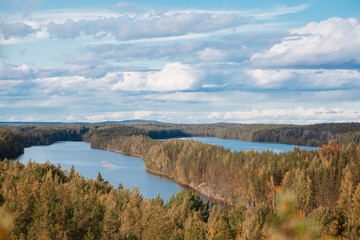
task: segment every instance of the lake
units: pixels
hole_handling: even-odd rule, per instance
[[[157,176],[146,172],[143,160],[139,158],[127,156],[117,153],[103,150],[91,149],[90,144],[85,142],[77,142],[67,141],[65,142],[58,142],[54,144],[45,146],[33,146],[25,149],[24,154],[17,158],[20,162],[26,164],[30,159],[38,163],[45,163],[47,160],[56,165],[59,163],[62,168],[70,170],[73,164],[76,171],[87,178],[91,178],[96,179],[98,172],[101,172],[102,177],[117,188],[119,182],[131,190],[135,184],[143,196],[147,198],[154,198],[159,194],[166,202],[172,194],[176,195],[180,191],[185,188],[167,178]],[[276,153],[294,150],[295,145],[250,142],[215,138],[204,138],[194,137],[192,138],[180,138],[183,139],[192,139],[197,141],[220,146],[228,148],[232,151],[249,150],[259,150],[257,151],[271,150]],[[298,146],[301,148],[309,150],[317,148],[315,147]]]
[[[127,156],[118,153],[90,148],[90,143],[84,142],[77,142],[67,141],[65,142],[56,142],[55,144],[44,146],[33,146],[25,149],[24,154],[17,158],[20,162],[26,164],[30,159],[38,163],[44,163],[48,160],[55,165],[60,164],[61,168],[70,170],[73,165],[80,174],[88,178],[96,179],[99,171],[102,177],[110,183],[117,189],[119,182],[131,190],[136,185],[143,197],[150,198],[154,198],[159,194],[166,202],[173,193],[175,195],[184,188],[169,179],[151,174],[145,171],[144,161],[140,158]]]
[[[191,137],[189,138],[179,138],[186,140],[186,139],[190,139],[201,142],[209,144],[221,146],[225,148],[229,148],[232,151],[239,151],[256,150],[260,152],[268,150],[272,150],[275,153],[285,152],[292,151],[295,147],[299,147],[301,149],[310,150],[314,150],[318,148],[316,147],[302,146],[283,144],[274,143],[256,142],[251,142],[238,140],[222,139],[218,138],[196,137]]]

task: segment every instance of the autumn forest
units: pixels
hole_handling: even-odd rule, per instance
[[[0,127],[0,220],[0,238],[11,239],[356,239],[360,238],[360,123],[347,123],[304,125],[238,124],[178,124],[144,123],[129,124],[109,123],[105,124],[31,124]],[[40,164],[29,161],[26,165],[10,160],[23,153],[25,147],[50,144],[69,140],[91,142],[91,147],[141,157],[148,172],[167,177],[188,188],[165,202],[159,197],[152,199],[143,198],[137,188],[127,189],[120,184],[112,187],[99,173],[97,179],[86,179],[78,173],[76,169],[66,170],[48,163]],[[277,154],[270,151],[248,151],[232,152],[228,149],[190,140],[173,139],[164,141],[160,140],[186,136],[213,137],[251,141],[317,146],[317,150],[301,150],[297,147],[292,151]],[[198,194],[208,196],[212,201],[203,202]]]

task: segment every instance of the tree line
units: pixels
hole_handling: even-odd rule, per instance
[[[285,176],[280,186],[276,185],[274,178],[270,177],[267,185],[270,190],[268,200],[263,202],[257,201],[248,206],[238,203],[230,207],[226,204],[221,207],[202,201],[198,195],[188,191],[183,191],[172,197],[165,203],[159,196],[152,199],[143,198],[136,187],[130,190],[120,184],[116,189],[102,178],[100,173],[96,179],[85,179],[73,168],[69,171],[48,163],[40,164],[29,162],[25,165],[5,160],[0,165],[0,235],[6,239],[330,239],[359,239],[360,211],[360,184],[355,185],[355,177],[349,166],[345,168],[341,181],[340,192],[336,208],[321,206],[311,211],[312,183],[308,176],[299,170],[294,170],[295,177],[291,179]]]
[[[108,137],[142,135],[147,136],[153,139],[162,139],[182,137],[215,137],[229,139],[234,139],[258,142],[269,142],[302,145],[320,146],[327,143],[331,140],[346,144],[351,142],[360,143],[360,123],[338,123],[307,125],[286,125],[264,124],[171,124],[149,123],[139,123],[137,124],[53,124],[6,126],[0,126],[0,158],[14,158],[23,153],[25,147],[36,145],[46,145],[51,144],[57,141],[85,141],[90,142],[91,138],[94,134]]]
[[[149,135],[150,131],[155,136],[164,136],[169,133],[179,134],[175,125],[162,128],[159,124],[125,126],[117,124],[83,126],[20,126],[0,129],[1,150],[4,156],[27,144],[49,144],[58,140],[79,140],[90,141],[92,147],[114,151],[143,158],[148,171],[167,176],[202,193],[226,203],[223,208],[202,202],[198,196],[190,192],[182,192],[165,203],[159,197],[155,199],[143,199],[136,189],[130,191],[120,186],[116,190],[99,175],[97,180],[84,179],[73,169],[69,172],[47,163],[41,164],[29,163],[25,166],[19,163],[5,160],[0,166],[0,215],[9,215],[11,224],[6,233],[9,239],[54,239],[58,238],[79,239],[147,239],[151,238],[164,239],[269,239],[275,236],[279,238],[318,239],[331,237],[350,239],[360,239],[360,146],[355,143],[358,138],[358,132],[346,132],[358,128],[357,124],[319,125],[320,137],[326,128],[331,134],[326,133],[326,139],[333,141],[317,150],[308,151],[297,148],[290,152],[277,154],[270,151],[261,152],[251,151],[232,152],[224,148],[188,140],[154,140]],[[192,126],[186,125],[178,128],[183,133],[194,134]],[[198,125],[198,129],[204,132],[214,129],[212,125]],[[279,133],[295,130],[274,126],[263,126],[265,133],[267,127],[279,128]],[[332,135],[344,132],[333,139]],[[254,126],[246,126],[250,129]]]
[[[0,159],[8,158],[9,159],[13,159],[15,158],[24,152],[24,148],[36,145],[47,145],[55,143],[57,141],[81,141],[84,139],[82,137],[89,129],[84,126],[80,125],[55,125],[26,125],[6,127],[0,127]]]
[[[349,144],[339,144],[335,141],[323,146],[317,150],[308,151],[297,148],[293,151],[276,154],[271,151],[262,152],[252,151],[233,152],[222,147],[209,145],[191,140],[179,140],[175,139],[163,141],[154,140],[146,136],[120,136],[113,138],[94,134],[91,140],[91,147],[121,152],[128,155],[138,156],[144,159],[146,168],[150,172],[163,175],[213,198],[226,202],[232,206],[237,207],[241,206],[248,210],[266,205],[272,209],[276,209],[276,192],[283,192],[290,193],[294,197],[293,204],[294,210],[301,219],[316,218],[315,223],[321,225],[321,236],[340,236],[352,239],[360,237],[360,201],[356,199],[360,196],[360,146],[353,142]],[[339,231],[334,233],[336,227]]]

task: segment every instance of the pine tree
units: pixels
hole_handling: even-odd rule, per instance
[[[198,212],[194,212],[193,215],[188,218],[187,219],[184,226],[184,239],[187,240],[201,240],[206,239],[206,224],[201,220],[201,216]]]
[[[357,237],[360,238],[360,182],[357,186],[352,198],[352,217],[354,229],[354,232],[355,236],[353,237]]]
[[[130,199],[128,203],[122,218],[121,219],[121,227],[120,229],[122,238],[131,239],[140,239],[141,237],[142,228],[141,223],[142,209],[141,204],[143,200],[141,194],[140,196],[139,191],[137,187],[135,186],[132,191],[130,197]]]
[[[271,174],[269,181],[267,182],[268,192],[267,198],[270,206],[274,209],[275,207],[275,188],[274,179],[272,175]]]
[[[104,240],[119,239],[120,237],[119,233],[120,225],[121,223],[119,214],[120,212],[120,207],[116,198],[117,198],[115,190],[111,190],[111,191],[108,195],[106,202],[106,209],[104,214],[103,225],[103,230],[102,239]]]
[[[354,188],[353,183],[353,177],[349,167],[348,165],[344,170],[344,176],[341,182],[340,193],[339,199],[338,202],[339,206],[345,214],[348,220],[347,229],[348,227],[348,235],[352,234],[351,233],[352,221],[352,197]]]
[[[101,173],[99,172],[98,171],[97,179],[96,180],[100,182],[103,182],[104,180],[102,177]]]

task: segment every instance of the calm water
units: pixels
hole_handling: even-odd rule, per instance
[[[166,202],[173,193],[175,195],[184,188],[169,179],[156,176],[146,172],[143,160],[141,158],[125,156],[121,154],[103,150],[91,149],[89,143],[83,142],[75,142],[68,141],[64,142],[58,142],[54,144],[46,146],[33,146],[25,149],[25,153],[16,159],[25,164],[31,159],[38,163],[44,163],[48,160],[55,165],[60,164],[62,168],[70,170],[73,164],[76,171],[87,178],[91,178],[96,179],[99,170],[103,178],[113,184],[116,189],[120,182],[129,189],[136,185],[143,196],[147,198],[154,198],[159,194]]]
[[[70,170],[73,164],[76,171],[87,178],[91,178],[96,179],[98,172],[100,172],[103,178],[113,184],[116,189],[120,182],[126,187],[131,189],[136,185],[139,189],[141,194],[147,198],[154,198],[159,194],[166,202],[173,193],[175,195],[184,188],[169,179],[156,176],[146,172],[143,160],[141,158],[125,156],[121,154],[103,150],[91,149],[89,143],[83,142],[75,142],[68,141],[64,142],[58,142],[54,144],[45,146],[36,146],[25,148],[24,154],[18,157],[19,161],[25,164],[30,160],[40,163],[44,163],[48,160],[54,164],[58,164],[64,169]],[[180,138],[183,139],[192,139],[197,141],[215,145],[219,145],[228,148],[232,151],[249,150],[256,150],[260,151],[271,150],[276,153],[294,150],[295,145],[278,144],[270,143],[261,143],[222,139],[216,138],[202,138],[194,137],[192,138]],[[314,147],[298,146],[304,149],[317,149]]]
[[[276,153],[291,151],[296,147],[299,147],[300,149],[313,150],[317,149],[317,147],[301,146],[283,144],[271,143],[248,142],[246,141],[234,140],[214,138],[198,137],[192,137],[190,138],[179,138],[182,139],[192,139],[196,141],[197,141],[214,145],[218,145],[223,147],[228,148],[232,151],[239,151],[256,150],[260,152],[268,150],[272,150],[275,154]]]

